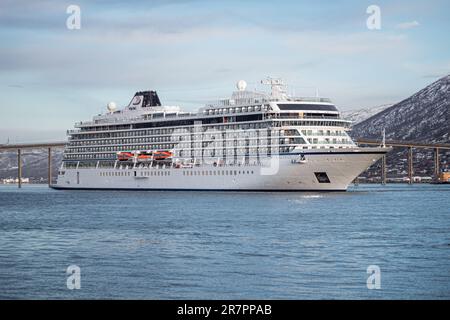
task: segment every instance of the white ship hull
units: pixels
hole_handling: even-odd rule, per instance
[[[349,149],[342,149],[320,150],[304,153],[306,160],[300,160],[299,154],[283,155],[272,159],[272,166],[252,164],[242,165],[229,165],[221,166],[207,165],[195,166],[191,168],[158,168],[152,167],[142,168],[131,166],[127,169],[123,168],[96,168],[62,169],[63,173],[58,176],[57,184],[52,187],[58,189],[116,189],[169,190],[212,190],[235,191],[345,191],[353,180],[390,150],[389,148],[353,148]],[[316,173],[326,173],[327,181],[320,182]]]

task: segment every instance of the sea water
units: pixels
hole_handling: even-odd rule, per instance
[[[0,299],[84,299],[88,298],[191,299],[450,299],[450,185],[412,185],[355,185],[347,192],[318,193],[246,192],[60,191],[49,189],[45,186],[25,185],[20,189],[14,186],[0,186]],[[73,265],[77,268],[79,290],[71,286]],[[375,280],[372,273],[374,265],[378,270]]]

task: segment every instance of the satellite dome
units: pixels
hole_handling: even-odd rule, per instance
[[[107,107],[108,111],[112,112],[116,110],[116,103],[114,102],[109,102],[107,105]]]
[[[247,85],[246,81],[242,80],[239,80],[236,85],[238,90],[240,91],[244,91],[246,89]]]

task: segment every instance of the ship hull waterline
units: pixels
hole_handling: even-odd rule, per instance
[[[273,159],[271,167],[254,164],[217,166],[217,165],[203,165],[190,168],[179,168],[131,167],[127,169],[113,168],[82,168],[64,169],[64,174],[58,175],[57,183],[50,186],[54,189],[63,190],[148,190],[187,191],[292,191],[346,191],[348,187],[359,175],[385,155],[391,148],[381,147],[377,148],[363,148],[320,150],[298,154],[281,155]]]

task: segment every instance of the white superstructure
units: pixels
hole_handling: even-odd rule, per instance
[[[93,121],[76,123],[75,130],[68,130],[69,138],[55,188],[74,189],[136,189],[181,190],[273,190],[284,191],[317,190],[346,190],[348,186],[357,176],[391,149],[385,148],[362,148],[355,145],[347,133],[350,122],[340,118],[340,113],[329,99],[296,97],[288,95],[281,80],[270,78],[262,82],[271,86],[271,93],[248,91],[245,81],[241,80],[231,98],[208,104],[195,113],[182,111],[179,106],[162,106],[156,91],[137,92],[127,107],[118,110],[114,102],[107,104],[107,113],[93,117]]]

